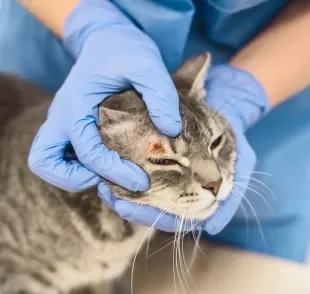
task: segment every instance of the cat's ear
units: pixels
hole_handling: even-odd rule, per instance
[[[189,91],[188,95],[191,97],[194,97],[199,100],[203,100],[206,95],[205,84],[207,73],[211,63],[211,55],[206,52],[188,60],[173,74],[173,78],[178,89],[178,84],[179,86],[185,88]]]
[[[115,110],[110,108],[105,107],[101,105],[100,107],[99,105],[99,117],[100,125],[102,124],[111,123],[115,123],[123,121],[128,119],[129,115],[129,113],[124,111]]]
[[[120,123],[130,119],[133,114],[145,109],[145,106],[143,102],[138,93],[132,90],[129,90],[124,92],[113,95],[108,98],[102,102],[99,106],[99,121],[100,125],[112,123]]]

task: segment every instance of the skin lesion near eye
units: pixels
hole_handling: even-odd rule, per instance
[[[165,152],[165,150],[163,146],[160,142],[154,142],[156,143],[151,143],[149,146],[149,152],[153,153],[154,154],[164,154]]]

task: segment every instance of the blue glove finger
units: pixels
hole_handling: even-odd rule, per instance
[[[131,222],[142,225],[147,226],[152,226],[155,228],[159,228],[167,232],[172,232],[176,230],[177,226],[176,219],[171,215],[167,213],[163,213],[158,209],[152,207],[139,205],[123,200],[118,200],[115,204],[115,209],[121,217]]]
[[[126,160],[122,160],[116,152],[108,150],[104,145],[96,125],[94,118],[88,116],[88,117],[75,123],[74,126],[68,134],[69,138],[79,160],[89,169],[106,179],[129,190],[136,191],[143,191],[149,188],[149,179],[143,170],[133,163]]]
[[[98,186],[97,193],[99,197],[105,204],[105,205],[109,207],[110,209],[115,211],[115,202],[118,200],[112,194],[112,193],[108,186],[101,182]]]
[[[195,229],[199,226],[199,222],[182,221],[181,217],[177,217],[168,213],[164,213],[162,210],[158,209],[148,206],[143,206],[132,203],[125,200],[116,200],[114,207],[115,211],[123,218],[131,222],[142,225],[147,226],[152,226],[157,229],[167,232],[178,232],[191,231]]]
[[[109,188],[105,184],[101,183],[98,186],[98,195],[104,202],[109,208],[115,211],[123,218],[131,222],[142,225],[147,226],[153,226],[153,227],[167,232],[184,231],[188,231],[198,227],[199,222],[186,222],[175,216],[167,213],[163,213],[163,211],[149,206],[141,206],[125,200],[123,200],[113,196]],[[180,225],[181,229],[179,230]]]
[[[51,184],[66,191],[75,192],[84,190],[96,185],[101,181],[100,177],[83,166],[77,161],[65,161],[63,157],[68,141],[63,138],[55,138],[55,131],[53,128],[49,127],[48,122],[45,122],[40,129],[32,145],[28,160],[28,165],[32,172]],[[54,137],[50,137],[52,133]]]
[[[163,227],[165,231],[170,232],[174,231],[174,225],[175,221],[174,217],[168,214],[161,214],[160,210],[151,207],[145,206],[137,205],[131,202],[114,197],[109,188],[105,184],[101,183],[98,186],[98,195],[104,202],[109,208],[115,211],[123,218],[134,223],[146,226],[150,226],[154,224],[154,227],[162,229]]]
[[[152,67],[147,67],[148,71],[143,75],[141,75],[135,80],[131,78],[131,82],[137,91],[141,94],[144,101],[147,107],[150,118],[159,131],[168,136],[173,137],[179,135],[182,129],[182,124],[179,109],[179,98],[175,87],[167,71],[163,66],[157,70]]]
[[[245,71],[229,65],[219,65],[214,67],[209,70],[207,84],[208,94],[206,100],[208,105],[221,112],[230,114],[225,118],[232,121],[237,119],[242,120],[244,130],[250,127],[262,117],[267,114],[270,109],[267,95],[263,87],[253,75]],[[231,118],[231,114],[235,115],[235,118]]]

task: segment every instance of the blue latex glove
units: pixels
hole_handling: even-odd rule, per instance
[[[265,91],[256,79],[248,73],[228,65],[221,65],[210,69],[206,86],[207,90],[207,95],[206,102],[209,106],[218,111],[227,119],[234,131],[236,137],[237,147],[237,158],[234,181],[238,183],[231,194],[221,205],[216,213],[211,217],[202,223],[197,224],[199,227],[210,234],[217,234],[225,227],[232,218],[236,211],[241,201],[247,185],[249,176],[255,165],[256,161],[255,153],[249,145],[244,134],[245,130],[259,120],[269,109],[268,100]],[[141,207],[123,200],[117,199],[103,186],[99,185],[99,190],[101,198],[108,202],[110,206],[115,210],[124,218],[130,221],[149,226],[156,222],[155,227],[161,230],[168,231],[175,231],[178,225],[180,220],[174,216],[166,214],[162,216],[159,216],[160,211],[150,207]],[[192,228],[192,224],[188,224],[183,227],[186,229]]]
[[[64,30],[64,43],[66,47],[77,59],[67,79],[56,95],[49,110],[47,119],[40,129],[33,143],[28,162],[31,169],[34,173],[51,184],[68,191],[76,191],[83,190],[100,182],[102,177],[133,191],[146,190],[149,186],[148,176],[139,167],[132,163],[121,159],[117,153],[109,150],[104,146],[96,126],[98,119],[98,106],[107,96],[133,86],[142,95],[152,121],[162,133],[171,136],[178,135],[182,128],[179,110],[178,95],[156,45],[150,38],[141,31],[109,1],[93,0],[82,0],[67,18]],[[65,150],[71,143],[78,160],[64,161]]]

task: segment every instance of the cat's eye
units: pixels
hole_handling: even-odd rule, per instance
[[[212,144],[210,146],[211,151],[215,150],[221,143],[223,138],[223,135],[222,135],[218,137],[212,142]]]
[[[153,158],[148,158],[148,161],[152,163],[152,164],[161,165],[173,165],[180,164],[176,161],[171,159]]]

